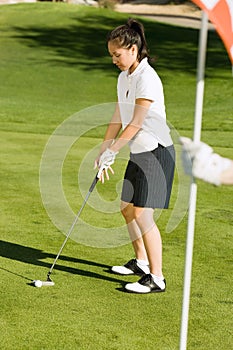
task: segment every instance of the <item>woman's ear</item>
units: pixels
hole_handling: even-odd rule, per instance
[[[132,55],[136,55],[137,57],[138,49],[136,44],[134,44],[133,46],[132,44],[131,51]]]

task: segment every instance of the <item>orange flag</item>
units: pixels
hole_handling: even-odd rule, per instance
[[[203,10],[207,13],[210,20],[215,26],[217,31],[222,39],[224,43],[232,63],[233,65],[233,0],[191,0],[195,3]]]

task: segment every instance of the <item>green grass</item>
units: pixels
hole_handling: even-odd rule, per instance
[[[170,209],[159,216],[158,223],[162,233],[164,249],[164,271],[168,284],[167,292],[162,295],[133,295],[122,292],[122,284],[136,279],[112,275],[108,273],[109,266],[121,263],[132,256],[131,244],[122,244],[122,236],[113,248],[94,247],[98,244],[98,236],[95,232],[88,236],[88,245],[69,240],[53,272],[55,287],[36,289],[28,285],[32,279],[44,279],[64,239],[64,235],[54,225],[47,214],[42,202],[39,183],[40,164],[45,146],[54,130],[71,115],[88,107],[92,108],[85,113],[78,115],[77,123],[72,132],[79,135],[81,130],[88,130],[71,146],[63,165],[63,189],[70,207],[76,212],[83,200],[77,177],[84,158],[86,167],[82,172],[84,191],[94,176],[92,165],[94,153],[87,154],[97,147],[104,132],[103,126],[92,128],[90,116],[95,117],[95,105],[114,102],[116,98],[116,80],[118,72],[112,65],[106,49],[105,38],[108,31],[125,20],[127,15],[100,9],[62,4],[37,3],[33,4],[2,6],[0,14],[1,35],[0,40],[0,76],[1,196],[0,245],[1,275],[1,314],[0,318],[1,346],[4,350],[20,349],[47,350],[73,349],[84,350],[132,350],[151,349],[168,350],[178,349],[182,295],[187,218],[187,214],[170,234],[166,233],[166,226],[173,212],[178,188],[177,173]],[[188,350],[230,349],[232,345],[232,255],[232,187],[215,187],[198,181],[198,192],[188,342]],[[157,57],[156,68],[164,83],[168,121],[181,135],[192,136],[194,111],[198,30],[185,29],[143,20],[145,26],[151,53]],[[214,32],[209,32],[206,69],[205,96],[202,138],[224,156],[232,157],[233,142],[232,137],[233,108],[231,67],[223,44]],[[116,174],[105,186],[99,184],[81,216],[86,232],[90,223],[94,229],[104,227],[107,233],[124,224],[117,209],[107,213],[96,205],[102,206],[101,200],[118,202],[118,195],[115,186],[121,179],[125,163],[125,159],[119,159]],[[120,229],[127,238],[126,228]],[[95,200],[98,193],[101,201]],[[62,211],[59,217],[62,221],[63,215]]]

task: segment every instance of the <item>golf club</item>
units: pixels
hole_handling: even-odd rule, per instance
[[[96,175],[87,193],[82,205],[77,214],[70,228],[62,245],[50,269],[47,275],[47,280],[45,281],[35,280],[31,283],[36,287],[47,286],[52,286],[55,284],[52,280],[50,276],[55,265],[63,249],[73,230],[85,205],[90,195],[94,189],[99,179],[100,175],[100,170]]]

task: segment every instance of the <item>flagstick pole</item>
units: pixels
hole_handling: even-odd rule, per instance
[[[192,263],[194,239],[195,223],[196,206],[197,192],[197,185],[192,177],[192,182],[190,187],[189,210],[187,232],[186,247],[185,270],[184,275],[183,298],[180,335],[180,350],[186,350],[187,346],[188,324],[191,285]],[[196,142],[200,141],[201,135],[202,121],[202,117],[204,94],[204,79],[205,65],[206,53],[208,30],[208,17],[206,12],[202,11],[202,17],[201,28],[199,36],[199,48],[198,52],[197,75],[196,97],[195,112],[194,130],[193,139]]]

